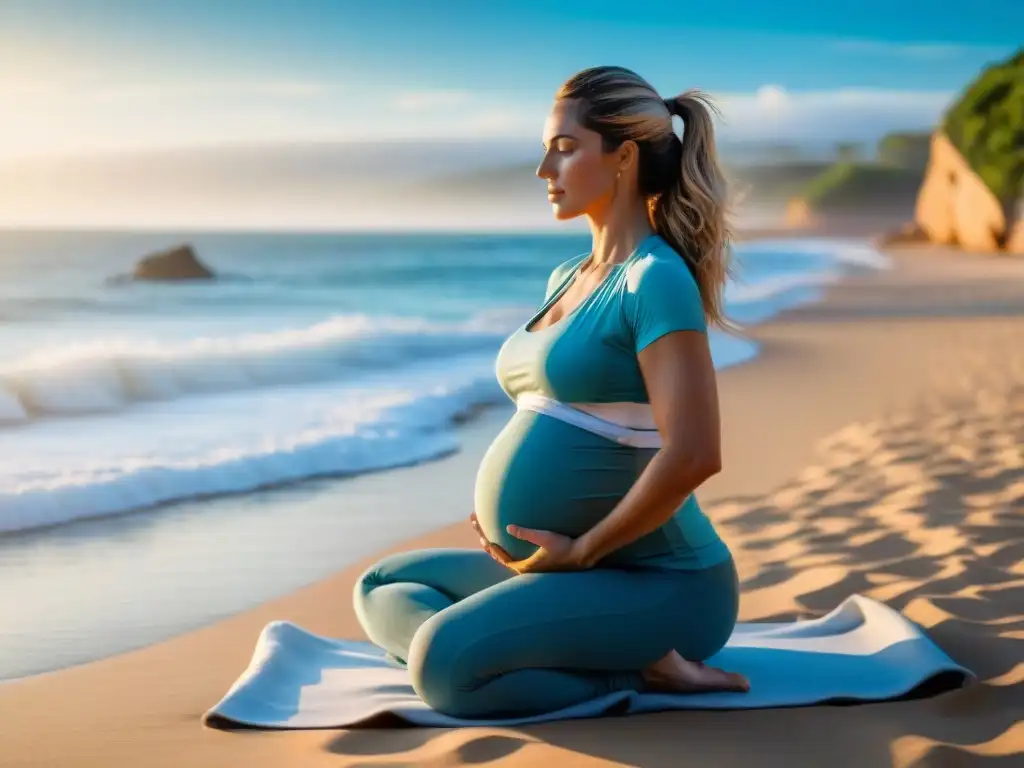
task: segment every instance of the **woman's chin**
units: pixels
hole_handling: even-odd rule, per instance
[[[556,202],[552,203],[552,210],[554,218],[559,221],[564,221],[573,219],[580,215],[580,211],[570,209]]]

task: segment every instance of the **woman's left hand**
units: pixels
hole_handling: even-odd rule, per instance
[[[576,539],[550,531],[525,528],[512,525],[506,527],[510,535],[533,544],[539,548],[529,557],[521,560],[515,560],[501,547],[488,541],[479,525],[474,512],[470,519],[486,551],[496,560],[517,573],[568,571],[586,569],[580,558],[579,548]]]

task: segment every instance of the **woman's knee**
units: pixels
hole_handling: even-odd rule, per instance
[[[366,569],[355,581],[353,592],[353,597],[357,610],[364,605],[368,596],[378,587],[403,581],[403,571],[408,568],[412,556],[420,553],[398,552],[384,557]]]
[[[372,622],[371,595],[376,588],[399,581],[396,577],[398,569],[397,555],[391,555],[380,560],[369,567],[356,579],[353,587],[352,596],[353,605],[356,616],[364,630],[369,633]]]
[[[739,584],[734,565],[731,561],[715,567],[708,572],[708,583],[694,590],[703,595],[703,600],[694,604],[674,647],[685,659],[703,662],[715,655],[725,647],[734,632],[739,612]]]
[[[459,620],[441,612],[427,621],[417,631],[410,648],[408,663],[413,687],[422,700],[435,710],[456,717],[471,717],[477,714],[473,705],[473,692],[477,681],[469,654],[474,643]]]
[[[357,584],[365,591],[370,591],[375,587],[401,580],[401,572],[410,563],[411,555],[419,553],[403,552],[397,552],[382,558],[366,569],[357,580]]]

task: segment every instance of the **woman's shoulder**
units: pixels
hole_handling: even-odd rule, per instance
[[[706,330],[704,306],[698,284],[683,256],[659,236],[640,252],[628,267],[623,303],[624,316],[634,332],[637,352],[666,332],[676,330]]]
[[[627,267],[626,284],[629,292],[636,292],[646,283],[665,281],[676,284],[680,283],[697,285],[691,271],[684,257],[673,246],[659,235],[650,239],[645,245],[642,251],[637,252]]]

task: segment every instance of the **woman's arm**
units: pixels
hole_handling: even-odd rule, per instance
[[[655,422],[662,437],[662,446],[618,505],[604,519],[575,541],[573,557],[582,568],[592,567],[610,553],[655,530],[667,521],[694,490],[721,469],[720,424],[716,376],[706,333],[698,331],[674,331],[661,337],[638,352],[638,361],[647,389]]]

